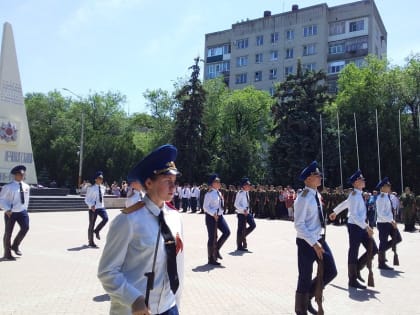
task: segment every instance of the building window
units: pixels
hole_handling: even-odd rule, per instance
[[[290,48],[286,49],[286,54],[285,58],[288,59],[294,58],[293,57],[293,48]]]
[[[239,67],[247,66],[248,64],[248,56],[241,56],[236,58],[236,66]]]
[[[294,30],[290,29],[286,31],[286,39],[289,40],[293,40],[294,38]]]
[[[215,63],[207,65],[207,79],[212,79],[221,75],[226,72],[229,72],[230,70],[230,62],[228,61],[223,61],[225,62]]]
[[[360,58],[362,59],[358,59],[354,60],[355,65],[359,68],[364,68],[362,67],[366,66],[366,62],[364,58]]]
[[[278,50],[274,50],[270,52],[270,60],[275,61],[273,60],[278,60]]]
[[[223,47],[223,54],[230,54],[231,52],[231,45],[229,44],[225,44]]]
[[[333,62],[328,64],[328,74],[334,74],[338,73],[344,68],[345,64],[345,62],[343,61],[336,61],[338,62]]]
[[[259,53],[255,55],[255,63],[256,63],[258,64],[263,62],[263,53]]]
[[[339,21],[341,22],[334,22],[329,24],[329,35],[331,36],[335,35],[344,34],[345,32],[345,22],[343,21]]]
[[[285,76],[287,76],[291,74],[293,74],[293,66],[286,66],[285,69]]]
[[[262,71],[259,71],[255,72],[255,81],[258,82],[256,81],[261,81],[262,79]]]
[[[277,78],[277,69],[270,69],[269,72],[269,79],[272,80],[278,79]]]
[[[264,39],[263,35],[258,35],[256,38],[256,45],[258,46],[262,46],[264,41]]]
[[[240,74],[236,75],[235,80],[236,84],[243,84],[247,82],[247,74],[245,73]]]
[[[317,25],[308,25],[310,26],[305,26],[303,30],[303,33],[304,37],[314,36],[317,35]]]
[[[333,93],[333,94],[338,92],[337,82],[335,80],[333,81],[329,81],[328,84],[328,91],[329,93]]]
[[[364,20],[357,20],[359,21],[350,22],[349,27],[349,32],[353,32],[360,31],[364,30]]]
[[[275,88],[274,87],[270,87],[269,92],[270,96],[272,96],[272,98],[275,94]]]
[[[308,64],[303,64],[303,69],[309,71],[316,71],[316,63],[306,63]]]
[[[217,56],[219,55],[223,55],[223,46],[218,46],[220,47],[212,47],[208,48],[207,57]]]
[[[277,32],[273,32],[275,33],[271,33],[271,43],[273,44],[278,42],[279,40],[279,33]]]
[[[362,49],[368,49],[368,40],[366,36],[364,37],[360,37],[351,39],[346,42],[345,47],[346,52],[355,52]]]
[[[313,55],[316,54],[316,45],[314,44],[310,44],[308,45],[304,45],[303,48],[303,56]]]
[[[244,39],[237,40],[237,41],[236,45],[238,49],[243,49],[248,47],[248,38]]]
[[[333,43],[329,45],[329,54],[337,54],[344,53],[345,51],[345,44],[343,43]]]

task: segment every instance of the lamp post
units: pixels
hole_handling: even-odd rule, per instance
[[[77,189],[80,189],[80,186],[82,182],[82,175],[83,159],[84,139],[84,113],[82,109],[81,118],[81,133],[80,140],[79,159],[79,165],[78,178],[78,182]],[[66,88],[61,88],[64,90],[74,95],[79,98],[80,102],[84,101],[83,100],[81,96]]]

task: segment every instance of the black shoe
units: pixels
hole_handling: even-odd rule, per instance
[[[237,251],[241,251],[248,252],[250,251],[248,249],[243,247],[239,247],[238,249],[237,247]]]
[[[99,248],[96,244],[92,243],[88,245],[89,247],[94,248]]]
[[[100,240],[101,239],[100,236],[99,231],[96,231],[94,232],[97,239]]]
[[[217,258],[222,260],[223,258],[220,253],[218,249],[217,254]]]
[[[16,261],[16,258],[11,255],[5,255],[3,258],[3,260],[10,261]]]
[[[21,256],[22,256],[22,252],[17,248],[15,247],[13,247],[10,249],[14,251],[16,255]]]
[[[393,270],[395,269],[389,266],[385,263],[380,263],[378,267],[379,269],[384,270]]]
[[[366,289],[366,286],[365,286],[361,284],[356,280],[352,280],[354,281],[349,281],[348,285],[351,287],[358,289]]]
[[[220,263],[215,260],[209,260],[208,264],[210,265],[219,266],[222,264]]]

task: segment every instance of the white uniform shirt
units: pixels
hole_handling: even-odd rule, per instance
[[[19,182],[15,181],[11,181],[13,182],[7,184],[2,187],[0,194],[0,208],[1,208],[7,211],[11,210],[13,212],[20,212],[28,209],[30,194],[30,186],[22,181],[22,188],[24,195],[24,204],[22,204],[20,194],[20,187]]]
[[[389,194],[387,193],[383,193],[383,192],[377,197],[376,201],[377,217],[377,222],[380,223],[389,223],[393,222],[393,215],[391,202],[389,198]]]
[[[189,199],[191,197],[191,193],[190,188],[186,187],[182,188],[182,191],[181,198],[184,198]]]
[[[359,225],[358,226],[363,229],[366,229],[368,225],[366,222],[366,212],[367,210],[364,198],[363,199],[362,190],[354,189],[352,193],[350,193],[347,199],[342,202],[333,209],[334,213],[338,214],[344,210],[344,209],[348,208],[348,223]]]
[[[191,189],[191,198],[193,198],[193,197],[198,199],[200,196],[200,189],[198,187],[194,186]]]
[[[146,196],[144,197],[145,207],[129,214],[119,214],[112,222],[108,233],[106,242],[98,268],[98,276],[105,290],[111,296],[111,315],[131,315],[131,305],[140,295],[145,296],[147,280],[144,274],[152,271],[153,260],[157,237],[159,232],[158,216],[160,211],[164,212],[165,220],[175,238],[178,232],[182,241],[183,235],[181,217],[178,212],[170,209],[165,204],[161,210]],[[177,270],[180,284],[175,296],[171,291],[169,279],[167,272],[167,263],[163,237],[160,233],[155,269],[154,289],[150,291],[149,306],[152,314],[162,313],[175,305],[180,306],[180,299],[182,291],[184,269],[184,256],[183,251],[177,254]]]
[[[315,197],[317,193],[320,201],[322,211],[321,195],[315,190],[306,186],[305,189],[299,194],[294,202],[294,225],[297,232],[297,237],[303,239],[311,246],[318,242],[321,237],[322,228],[319,216],[318,210],[318,206]]]
[[[93,206],[98,209],[105,208],[104,202],[104,198],[105,192],[106,191],[105,186],[102,185],[98,186],[96,183],[95,185],[90,186],[87,191],[85,198],[85,202],[89,208],[89,210]],[[102,202],[100,201],[99,194],[99,186],[100,187],[102,195]]]
[[[244,212],[249,210],[249,199],[248,192],[244,191],[245,190],[240,190],[236,195],[234,205],[236,213],[243,214],[244,214]]]
[[[218,215],[222,215],[224,211],[223,208],[222,203],[223,203],[222,199],[221,194],[218,190],[214,189],[210,189],[205,195],[203,204],[203,208],[205,212],[212,216],[213,216],[217,213]]]

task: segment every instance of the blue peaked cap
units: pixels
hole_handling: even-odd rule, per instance
[[[240,182],[240,186],[242,187],[246,185],[251,185],[251,183],[249,179],[250,178],[245,177],[241,179]]]
[[[313,174],[317,174],[322,176],[322,174],[319,170],[317,161],[313,161],[304,169],[302,171],[299,177],[299,180],[303,181],[308,177]]]
[[[215,173],[213,175],[212,173],[209,177],[208,181],[208,185],[210,185],[215,181],[220,181],[219,175]]]
[[[95,175],[94,179],[99,178],[97,177],[103,178],[103,172],[101,171],[97,171],[95,174]]]
[[[139,181],[143,186],[147,179],[154,175],[158,175],[169,174],[176,175],[180,174],[176,167],[175,162],[177,155],[177,149],[174,145],[167,144],[157,148],[145,157],[129,172],[127,177],[128,181]]]
[[[23,165],[19,165],[17,166],[16,166],[12,169],[10,173],[12,174],[16,174],[19,173],[24,174],[26,171],[26,167]]]
[[[384,177],[377,185],[375,189],[378,190],[379,190],[385,185],[391,185],[391,184],[388,177]]]
[[[365,178],[364,178],[360,169],[358,169],[355,173],[348,178],[348,183],[353,184],[356,180],[361,179],[365,180]]]

